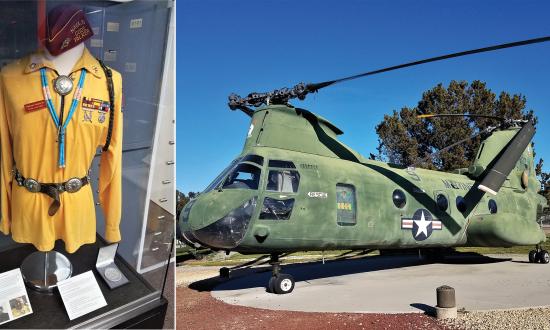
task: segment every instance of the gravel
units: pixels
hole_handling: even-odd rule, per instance
[[[501,311],[479,312],[463,312],[458,314],[458,318],[453,320],[443,320],[438,322],[443,326],[450,327],[476,330],[489,329],[546,329],[550,330],[550,308],[534,308],[528,309]]]

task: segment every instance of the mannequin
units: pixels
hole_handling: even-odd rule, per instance
[[[69,75],[71,72],[74,66],[81,57],[83,53],[85,47],[84,43],[81,43],[74,47],[75,48],[70,49],[65,52],[55,56],[50,53],[47,48],[45,48],[44,57],[53,64],[57,71],[58,75]]]
[[[0,160],[0,233],[11,234],[14,241],[33,244],[38,251],[27,256],[20,266],[26,285],[40,291],[52,291],[57,282],[71,277],[72,266],[68,258],[54,249],[57,240],[63,240],[66,253],[74,253],[80,246],[96,242],[96,211],[90,184],[89,170],[98,147],[102,147],[101,166],[99,174],[98,193],[105,219],[105,240],[110,243],[120,241],[121,198],[122,118],[121,106],[122,80],[120,73],[106,67],[87,50],[84,42],[94,35],[83,10],[75,6],[63,4],[54,8],[48,13],[44,49],[5,66],[0,72],[0,147],[2,156]]]

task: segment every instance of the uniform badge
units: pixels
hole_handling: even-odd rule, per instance
[[[83,96],[82,103],[82,107],[87,110],[93,110],[97,111],[108,112],[110,111],[110,107],[109,102],[94,98],[84,97]]]
[[[69,44],[71,40],[70,38],[66,38],[63,42],[60,49],[62,49],[66,48]]]
[[[93,113],[91,110],[84,110],[84,115],[83,120],[84,122],[88,122],[92,123]]]
[[[30,103],[24,105],[24,108],[26,112],[32,112],[43,109],[47,107],[45,100],[42,100],[38,101]]]
[[[433,230],[442,230],[442,225],[441,221],[433,219],[431,214],[428,210],[424,209],[418,209],[414,214],[412,218],[401,218],[401,229],[412,229],[412,234],[414,239],[418,241],[422,241],[426,239],[431,236]]]

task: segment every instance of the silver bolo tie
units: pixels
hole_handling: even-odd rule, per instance
[[[61,97],[60,110],[58,128],[58,141],[60,140],[60,136],[64,118],[64,106],[65,96],[69,94],[72,90],[74,86],[73,80],[69,76],[65,75],[58,75],[58,77],[53,80],[53,85],[54,89]]]

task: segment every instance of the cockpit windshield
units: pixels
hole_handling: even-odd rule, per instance
[[[221,174],[217,176],[207,188],[203,192],[203,194],[217,188],[228,189],[251,189],[256,190],[258,189],[261,172],[261,168],[250,163],[254,163],[260,166],[263,166],[263,157],[256,155],[250,155],[250,154],[243,157],[239,157],[232,161],[230,165],[223,170]]]
[[[222,180],[226,177],[229,172],[235,168],[237,164],[241,159],[242,158],[236,158],[236,159],[232,161],[230,165],[223,170],[221,174],[216,177],[212,182],[203,192],[203,194],[208,192],[220,186]]]
[[[245,163],[240,163],[230,172],[223,184],[222,189],[249,189],[256,190],[258,189],[261,172],[260,168],[251,164]]]

